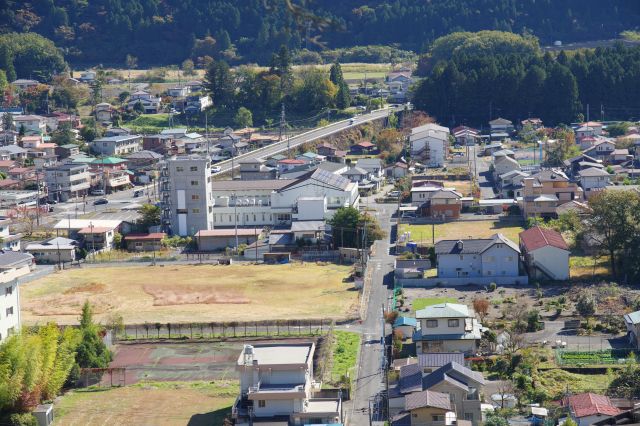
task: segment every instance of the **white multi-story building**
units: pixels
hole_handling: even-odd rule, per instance
[[[430,123],[425,125],[413,128],[409,139],[411,146],[411,154],[413,158],[417,159],[428,158],[427,165],[431,167],[439,167],[443,166],[448,152],[449,142],[449,128]]]
[[[9,251],[0,253],[0,343],[8,336],[19,331],[21,325],[20,308],[20,298],[18,282],[19,278],[30,273],[33,263],[33,256],[29,254]]]
[[[287,416],[289,424],[293,425],[341,423],[341,398],[313,398],[313,392],[320,390],[320,384],[314,381],[313,368],[313,357],[316,346],[312,343],[300,343],[298,344],[275,344],[245,345],[235,366],[240,376],[240,393],[232,409],[232,415],[237,425],[249,425],[256,421],[264,421],[281,419]]]
[[[142,136],[138,135],[124,135],[120,136],[114,136],[99,138],[90,143],[92,152],[98,155],[111,156],[121,156],[137,152],[142,149]]]

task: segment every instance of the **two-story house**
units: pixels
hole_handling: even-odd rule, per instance
[[[136,91],[131,95],[130,99],[127,104],[127,110],[133,110],[137,103],[141,105],[145,114],[154,114],[159,112],[161,107],[161,98],[154,96],[148,92],[144,91]]]
[[[340,398],[313,398],[313,393],[320,389],[320,385],[314,381],[313,362],[315,343],[299,343],[297,344],[271,344],[245,345],[236,363],[236,370],[239,374],[240,394],[233,405],[232,414],[236,425],[250,425],[257,421],[274,421],[285,418],[288,420],[281,424],[300,425],[323,423],[330,424],[342,422]]]
[[[570,251],[567,244],[560,233],[552,229],[535,226],[524,231],[519,234],[520,242],[520,247],[522,254],[523,261],[527,268],[530,277],[551,280],[567,280],[569,277],[569,259]]]
[[[428,390],[416,392],[410,394],[405,397],[405,410],[410,415],[410,426],[448,426],[457,424],[452,402],[449,395],[445,393]]]
[[[512,121],[502,118],[498,118],[489,122],[490,128],[492,134],[506,134],[507,136],[514,131],[514,127]]]
[[[580,184],[584,192],[585,197],[587,200],[594,194],[605,189],[610,183],[611,175],[604,169],[597,167],[591,167],[579,171]]]
[[[455,412],[457,420],[470,422],[474,426],[481,424],[484,421],[482,407],[484,390],[487,383],[483,377],[482,373],[473,371],[455,362],[450,362],[424,377],[422,381],[422,389],[426,390],[443,393],[447,394]]]
[[[482,326],[473,313],[465,304],[444,303],[429,306],[416,312],[417,328],[413,336],[413,340],[416,344],[416,350],[417,354],[437,352],[461,352],[472,354],[476,352],[481,338]]]
[[[98,155],[109,156],[122,156],[140,151],[142,148],[142,136],[138,135],[125,135],[121,136],[114,136],[98,138],[90,143],[92,152]]]
[[[583,190],[576,183],[571,181],[564,172],[556,169],[543,170],[523,180],[524,186],[522,205],[523,214],[525,218],[534,217],[552,218],[556,217],[556,207],[567,202],[574,200],[583,200]]]
[[[596,142],[589,148],[584,151],[584,154],[586,154],[597,159],[605,162],[609,162],[611,154],[615,151],[616,147],[615,142],[612,140],[605,139],[603,138]]]
[[[435,253],[437,257],[437,278],[440,282],[460,285],[473,283],[478,284],[487,284],[494,282],[501,284],[515,284],[527,282],[526,276],[520,276],[519,260],[520,250],[516,244],[501,234],[495,234],[491,238],[478,239],[442,240],[435,244]]]
[[[521,169],[520,163],[508,154],[512,151],[505,150],[501,150],[493,154],[493,160],[492,165],[494,182],[498,184],[498,178],[500,176],[513,171],[520,171]]]
[[[522,197],[523,193],[523,179],[530,176],[529,174],[520,170],[515,170],[502,174],[498,176],[498,186],[501,192],[502,198],[508,198],[512,199]]]
[[[19,115],[13,117],[13,122],[16,130],[24,129],[25,133],[30,134],[46,134],[46,118],[38,115]]]
[[[253,157],[238,160],[240,174],[241,180],[258,180],[275,179],[277,176],[277,169],[266,165],[264,160]]]

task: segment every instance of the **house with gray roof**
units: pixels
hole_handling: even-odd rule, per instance
[[[484,329],[481,324],[476,318],[474,313],[466,305],[453,303],[445,303],[429,306],[416,312],[417,328],[413,335],[413,340],[416,344],[416,351],[418,355],[426,353],[443,352],[458,352],[472,354],[476,352]]]
[[[455,362],[451,362],[441,367],[432,373],[425,376],[422,380],[422,390],[443,393],[448,395],[456,415],[456,419],[470,421],[474,426],[483,423],[482,404],[482,396],[486,382],[482,373],[473,371]]]
[[[458,285],[473,284],[486,285],[492,282],[499,284],[527,284],[527,277],[520,274],[520,250],[517,244],[507,238],[503,235],[498,233],[489,238],[478,239],[443,240],[436,243],[435,252],[437,259],[437,281],[445,284]]]
[[[636,349],[640,349],[640,311],[636,311],[624,315],[623,317],[627,330],[627,337],[631,345]]]

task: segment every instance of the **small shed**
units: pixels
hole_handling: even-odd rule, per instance
[[[128,251],[134,251],[138,252],[143,251],[157,251],[162,249],[162,241],[166,236],[166,234],[162,232],[157,233],[135,234],[130,234],[124,237],[125,244]]]
[[[195,234],[198,250],[203,251],[220,251],[230,247],[236,247],[236,234],[238,245],[243,244],[249,245],[255,242],[263,232],[263,228],[241,228],[237,229],[224,229],[200,230]]]
[[[36,419],[39,426],[48,426],[52,424],[54,419],[53,404],[42,404],[37,406],[33,413],[33,414]]]

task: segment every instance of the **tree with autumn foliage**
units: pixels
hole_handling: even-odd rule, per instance
[[[489,309],[489,305],[490,305],[488,300],[484,298],[480,298],[478,299],[474,299],[473,301],[473,305],[474,311],[479,315],[480,319],[482,323],[488,314]]]

